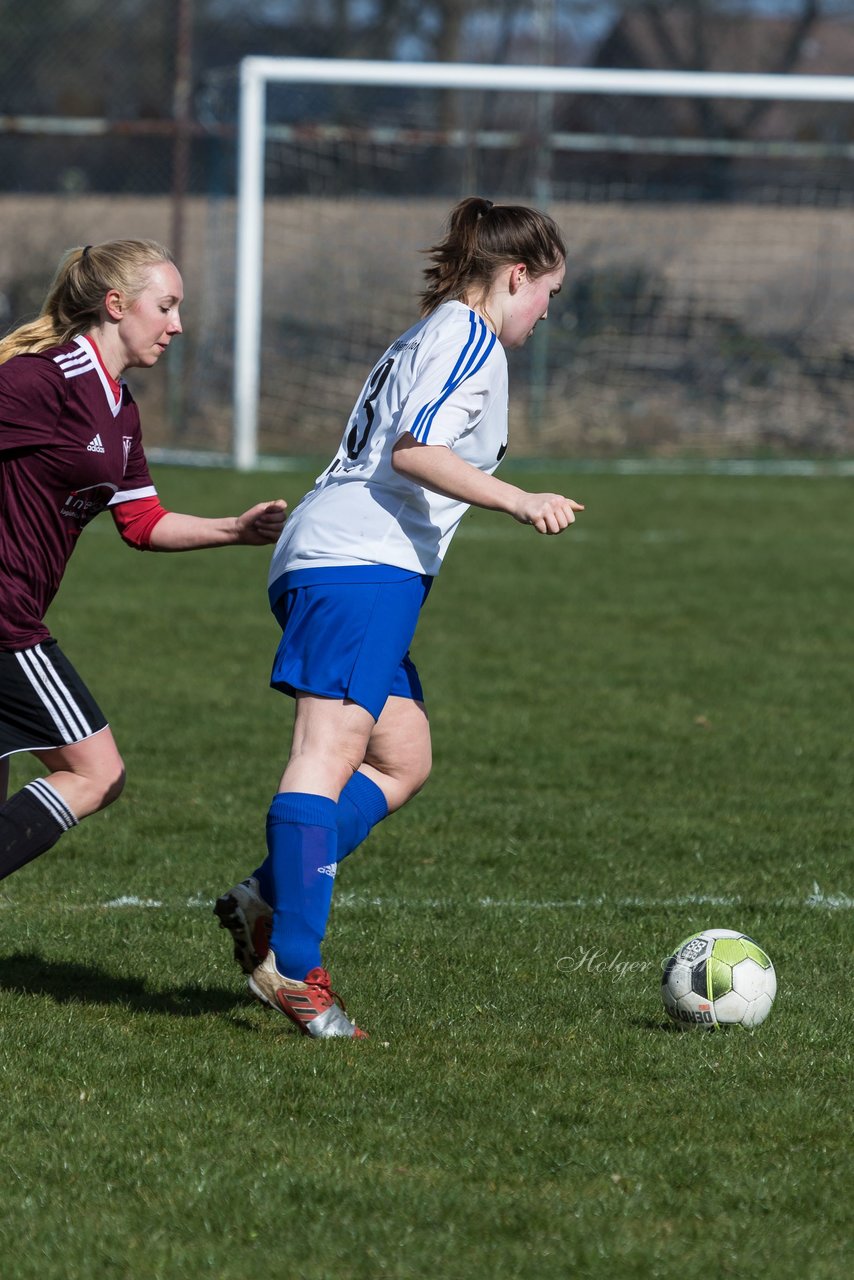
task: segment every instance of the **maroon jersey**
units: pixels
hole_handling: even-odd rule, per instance
[[[138,408],[124,383],[118,403],[92,343],[82,336],[68,343],[37,354],[21,354],[0,365],[0,650],[25,649],[50,637],[42,620],[58,588],[69,559],[84,526],[107,507],[135,499],[156,496],[142,446]]]

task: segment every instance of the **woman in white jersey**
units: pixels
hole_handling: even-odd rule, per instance
[[[235,959],[248,974],[252,994],[285,1014],[305,1035],[363,1037],[346,1015],[319,955],[338,865],[386,815],[405,804],[425,783],[431,767],[430,733],[420,682],[408,653],[418,615],[458,523],[470,504],[506,513],[543,534],[559,534],[573,522],[582,505],[560,494],[527,492],[492,475],[507,447],[507,348],[522,347],[560,289],[565,273],[565,244],[553,219],[535,210],[471,197],[455,206],[444,238],[430,250],[420,320],[383,353],[362,388],[334,460],[290,516],[272,557],[269,602],[284,631],[272,670],[272,685],[297,699],[291,753],[267,819],[267,860],[253,874],[216,901],[215,912],[234,939]]]

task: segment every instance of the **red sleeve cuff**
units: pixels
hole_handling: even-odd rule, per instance
[[[162,506],[158,497],[152,496],[122,503],[110,508],[115,523],[123,540],[130,545],[144,551],[150,547],[151,535],[155,526],[167,512]]]

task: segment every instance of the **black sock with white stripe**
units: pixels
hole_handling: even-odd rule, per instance
[[[78,820],[58,792],[43,778],[29,784],[0,806],[0,881],[52,847],[64,832],[77,825]]]

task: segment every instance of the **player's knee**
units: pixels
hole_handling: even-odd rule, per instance
[[[95,798],[96,802],[95,809],[99,810],[107,807],[117,800],[123,791],[126,779],[126,771],[122,761],[118,760],[115,766],[110,770],[99,776],[94,782],[96,793]]]
[[[432,756],[428,748],[428,750],[425,755],[414,764],[410,778],[411,796],[417,794],[425,785],[429,778],[432,768]]]
[[[422,754],[407,761],[404,767],[399,767],[387,775],[388,783],[395,792],[396,803],[395,807],[399,807],[420,792],[428,780],[432,766],[432,760],[429,750],[426,754]]]
[[[391,809],[397,809],[418,793],[426,783],[432,770],[432,750],[429,735],[424,734],[419,739],[402,742],[372,744],[365,756],[365,762],[383,776],[383,789],[389,799]],[[378,750],[376,745],[381,745],[382,749]]]

